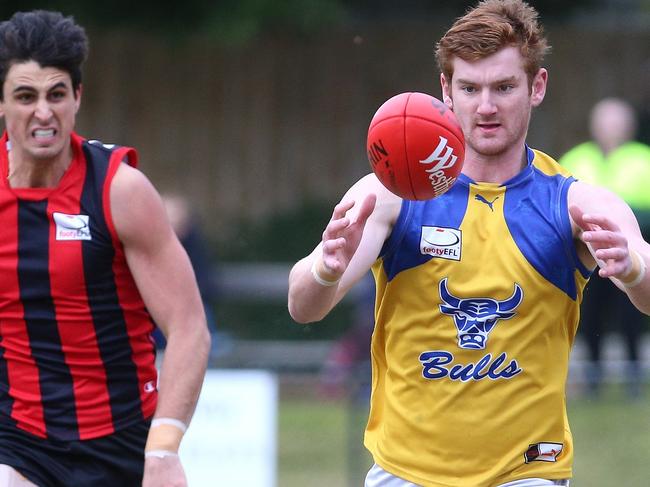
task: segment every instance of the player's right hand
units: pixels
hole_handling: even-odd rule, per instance
[[[145,459],[144,472],[142,487],[187,487],[187,482],[182,465],[178,456],[167,456],[163,458],[149,457]]]
[[[326,279],[333,281],[339,279],[346,269],[355,252],[359,246],[366,222],[374,210],[377,198],[375,194],[368,194],[360,204],[352,219],[346,215],[355,207],[355,201],[343,201],[334,208],[332,216],[322,235],[322,264],[319,268],[319,272]]]

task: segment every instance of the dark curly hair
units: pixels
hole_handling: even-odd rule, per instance
[[[88,40],[84,29],[76,23],[72,17],[66,17],[59,12],[40,10],[36,10],[28,12],[17,12],[8,20],[0,23],[0,87],[4,86],[7,73],[13,64],[34,60],[42,67],[53,67],[66,71],[70,75],[74,92],[76,93],[81,83],[82,75],[81,68],[87,56],[88,50]],[[4,94],[0,88],[0,101]]]

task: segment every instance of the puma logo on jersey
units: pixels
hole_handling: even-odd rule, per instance
[[[91,234],[89,224],[89,215],[77,215],[55,212],[53,214],[53,218],[56,225],[56,240],[91,240]]]
[[[481,195],[476,193],[475,198],[475,199],[487,205],[492,210],[490,211],[494,211],[493,205],[495,201],[500,197],[498,196],[491,201],[489,201]]]

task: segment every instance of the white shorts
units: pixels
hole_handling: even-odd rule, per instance
[[[374,464],[369,471],[366,477],[365,483],[365,487],[421,487],[416,484],[407,481],[389,473],[376,464]],[[536,487],[569,486],[569,480],[548,480],[536,478],[529,478],[508,482],[497,487]]]
[[[21,474],[12,467],[2,464],[0,467],[0,485],[4,487],[37,487],[36,485],[28,480]]]

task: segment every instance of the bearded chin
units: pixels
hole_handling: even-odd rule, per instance
[[[500,139],[501,140],[491,139],[487,139],[479,140],[478,143],[472,139],[468,139],[467,144],[479,155],[492,157],[500,155],[506,152],[511,145],[511,141]]]

